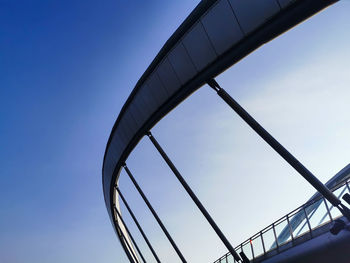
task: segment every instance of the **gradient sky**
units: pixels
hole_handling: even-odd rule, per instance
[[[79,263],[106,262],[128,262],[110,223],[104,204],[101,180],[102,161],[106,143],[113,124],[123,104],[137,81],[164,43],[199,1],[116,1],[78,1],[0,0],[0,234],[0,262],[12,263],[65,262]],[[217,81],[302,162],[324,182],[349,163],[350,139],[350,91],[349,87],[350,1],[342,1],[264,46],[218,77]],[[315,192],[303,179],[276,154],[208,87],[203,87],[158,123],[153,133],[231,242],[236,245],[308,199]],[[211,262],[227,252],[148,140],[144,138],[129,157],[128,164],[185,256],[191,262]],[[126,176],[122,172],[120,185],[155,248],[165,262],[180,262]],[[147,258],[151,256],[127,214],[123,213]]]

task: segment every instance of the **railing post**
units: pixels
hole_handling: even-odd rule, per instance
[[[146,263],[146,261],[143,256],[143,255],[140,250],[130,231],[125,223],[125,222],[118,210],[114,205],[114,210],[115,210],[123,225],[124,225],[125,229],[130,237],[131,239],[131,240],[135,246],[135,247],[143,261],[144,262]]]
[[[131,173],[125,163],[123,166],[126,172],[144,201],[151,212],[155,218],[161,228],[169,241],[178,255],[182,262],[187,262],[179,249],[167,230],[157,214],[150,203],[140,187]]]
[[[350,194],[350,188],[347,180],[346,182],[346,186]]]
[[[287,222],[289,229],[291,237],[292,242],[294,240],[293,231],[293,230],[290,224],[289,216],[288,213],[286,217],[287,221]]]
[[[128,211],[135,223],[140,232],[148,246],[157,262],[159,263],[161,262],[158,257],[151,244],[143,230],[138,221],[136,217],[130,207],[122,193],[118,186],[115,187],[121,198],[124,204]]]
[[[310,235],[311,237],[312,235],[312,231],[310,222],[304,206],[301,208],[303,209],[307,224],[309,229]]]
[[[323,198],[323,200],[325,204],[327,212],[331,221],[333,221],[333,218],[331,214],[331,210],[328,206],[327,202],[325,198]],[[320,222],[321,223],[322,222],[324,218],[322,218]]]
[[[207,211],[198,198],[187,183],[175,166],[154,137],[151,133],[152,132],[148,132],[147,135],[164,160],[172,171],[179,181],[191,198],[211,226],[219,237],[226,247],[231,253],[234,258],[238,261],[242,260],[241,259],[232,246],[228,240]]]
[[[254,260],[255,258],[254,251],[252,241],[252,239],[249,240],[249,241],[251,248],[252,256]]]
[[[244,252],[242,242],[240,246],[241,248],[241,252],[239,253],[242,259],[242,263],[250,263],[250,261],[247,256],[246,256]]]
[[[331,221],[333,221],[333,218],[331,214],[331,209],[332,211],[333,206],[332,206],[329,208],[327,203],[325,199],[323,197],[323,200],[325,204],[327,210],[327,214],[323,216],[320,221],[319,224],[321,224],[321,222],[325,219],[327,215],[328,214]],[[344,185],[344,188],[338,196],[339,199],[342,195],[343,195],[347,188]]]
[[[341,202],[331,191],[300,162],[269,133],[242,107],[213,79],[207,81],[208,85],[215,90],[220,97],[251,127],[259,136],[263,139],[285,160],[301,175],[318,191],[334,206],[338,208],[344,216],[350,220],[350,209],[344,206]]]
[[[260,235],[263,248],[264,254],[265,256],[266,252],[265,246],[264,242],[263,235],[262,231],[260,231]]]
[[[277,250],[279,250],[279,247],[278,240],[276,232],[274,223],[273,222],[272,227],[275,239],[276,247]]]

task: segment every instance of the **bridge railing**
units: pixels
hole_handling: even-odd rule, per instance
[[[281,247],[285,248],[289,243],[291,248],[295,245],[293,241],[299,237],[308,235],[308,240],[314,237],[313,232],[318,228],[342,216],[338,209],[335,209],[326,199],[321,196],[319,196],[301,206],[289,213],[249,238],[236,247],[234,248],[238,254],[243,251],[249,260],[253,262],[257,258],[271,253],[278,254],[286,249],[281,249]],[[334,194],[339,198],[346,193],[350,193],[350,186],[349,188],[350,178],[348,180],[341,182],[331,189]],[[232,263],[236,262],[230,253],[227,253],[213,263]]]

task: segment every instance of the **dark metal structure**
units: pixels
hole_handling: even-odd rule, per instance
[[[185,189],[186,191],[190,196],[193,201],[197,206],[207,220],[221,240],[236,260],[238,261],[241,259],[235,251],[233,247],[225,236],[212,218],[200,201],[194,193],[190,187],[169,158],[164,151],[157,141],[150,132],[147,134],[153,144],[175,175]]]
[[[119,188],[117,186],[116,189],[120,197],[131,216],[141,234],[150,250],[154,257],[157,262],[160,263],[159,257],[158,256],[153,248],[153,247],[147,237],[139,223],[130,207]]]
[[[126,165],[124,163],[124,168],[126,172],[144,201],[156,220],[174,249],[178,255],[182,262],[186,262],[185,258],[184,257],[178,247],[169,233],[163,223],[154,209],[147,198],[143,192],[141,188]]]
[[[340,219],[347,221],[342,215],[340,211],[336,209],[320,194],[316,193],[306,203],[290,212],[255,234],[234,248],[237,253],[244,252],[250,262],[276,263],[297,262],[304,262],[313,263],[328,262],[345,263],[349,262],[350,236],[350,231],[342,231],[335,235],[330,232],[335,222]],[[339,199],[345,193],[350,193],[350,163],[325,184]],[[231,254],[227,253],[213,263],[221,263],[236,262]]]
[[[345,216],[350,220],[350,211],[347,207],[343,205],[338,197],[337,197],[315,176],[301,163],[269,133],[244,109],[213,79],[208,81],[209,86],[213,88],[222,99],[244,120],[254,131],[268,143],[271,147],[301,175],[320,193],[334,206],[338,208],[342,213]]]
[[[202,0],[168,40],[137,83],[122,109],[115,123],[108,141],[104,157],[102,173],[103,188],[106,206],[112,223],[130,262],[140,262],[137,253],[145,263],[142,253],[137,246],[122,219],[119,203],[120,196],[157,262],[161,262],[147,237],[126,201],[118,186],[118,180],[123,167],[134,184],[182,262],[186,262],[185,257],[173,239],[139,186],[125,163],[129,155],[141,139],[147,135],[215,232],[230,252],[236,262],[247,262],[246,256],[243,251],[238,253],[233,247],[182,176],[161,147],[149,131],[163,117],[192,93],[207,83],[212,87],[225,102],[240,116],[275,150],[329,201],[331,205],[338,208],[346,218],[350,218],[348,208],[341,203],[340,199],[325,186],[259,124],[224,90],[213,80],[216,76],[264,44],[318,12],[337,1],[332,0]],[[289,228],[289,232],[293,238],[293,229]],[[275,235],[276,231],[272,228]]]

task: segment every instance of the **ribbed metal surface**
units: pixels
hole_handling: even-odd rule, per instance
[[[316,0],[217,0],[207,0],[200,3],[167,42],[138,82],[121,111],[111,133],[106,149],[103,165],[103,189],[107,209],[113,223],[117,218],[112,208],[114,203],[119,201],[113,199],[113,187],[116,183],[122,164],[144,134],[148,130],[152,127],[166,114],[194,91],[204,84],[207,79],[214,77],[263,44],[317,12],[336,1]]]

